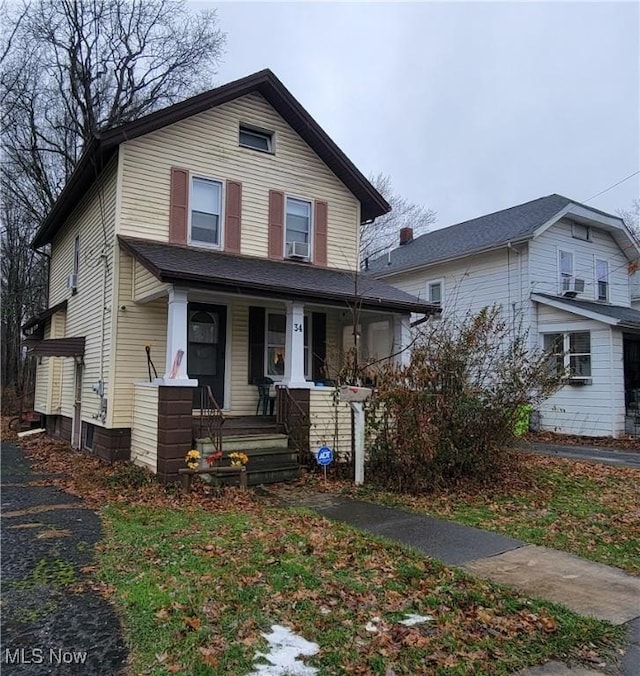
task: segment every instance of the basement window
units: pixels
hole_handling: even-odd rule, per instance
[[[273,153],[273,132],[247,126],[241,124],[239,130],[239,146],[249,148],[263,152]]]
[[[84,439],[83,448],[87,450],[93,451],[93,445],[95,426],[91,424],[84,423]]]

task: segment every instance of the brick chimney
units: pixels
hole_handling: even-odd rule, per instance
[[[401,246],[410,243],[413,239],[413,229],[410,227],[404,227],[400,229],[400,239],[399,243]]]

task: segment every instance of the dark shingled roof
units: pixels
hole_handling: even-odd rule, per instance
[[[118,151],[119,144],[138,137],[225,103],[254,92],[260,93],[316,153],[361,203],[361,216],[363,221],[375,218],[388,212],[391,208],[383,197],[269,69],[264,70],[208,91],[96,135],[90,139],[73,173],[47,217],[38,230],[32,244],[33,249],[51,242],[57,231],[109,161]]]
[[[568,311],[574,311],[580,314],[580,310],[596,313],[614,320],[616,320],[617,326],[640,329],[640,311],[629,307],[614,305],[579,299],[575,299],[550,295],[549,294],[537,293],[534,297],[538,296],[564,305]]]
[[[425,234],[391,252],[391,265],[386,255],[369,262],[369,269],[372,273],[380,275],[435,263],[504,245],[509,241],[514,242],[530,238],[537,229],[556,215],[568,205],[576,202],[557,194],[553,194],[535,200]]]
[[[200,286],[226,292],[274,298],[297,299],[315,303],[344,306],[355,301],[355,275],[349,271],[319,267],[291,261],[279,261],[232,254],[148,240],[119,236],[119,240],[124,249],[163,282],[174,283],[186,282],[193,286]],[[358,288],[358,298],[364,308],[378,310],[402,312],[433,313],[439,309],[420,300],[365,273],[359,273],[357,278]]]

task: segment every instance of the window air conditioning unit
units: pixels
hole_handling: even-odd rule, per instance
[[[565,288],[562,294],[567,297],[574,298],[579,294],[584,293],[585,289],[585,280],[580,278],[574,278],[569,280],[564,284]]]
[[[286,255],[288,258],[307,259],[309,258],[309,244],[304,242],[286,242]]]
[[[75,292],[77,289],[78,279],[78,275],[74,273],[72,273],[68,275],[67,280],[67,288]]]

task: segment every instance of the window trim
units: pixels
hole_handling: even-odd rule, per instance
[[[571,250],[558,248],[557,253],[557,264],[558,286],[559,293],[563,293],[571,290],[569,283],[569,288],[564,288],[563,280],[564,280],[561,264],[562,254],[567,254],[571,256],[571,273],[568,278],[569,282],[574,279],[575,279],[575,252]]]
[[[595,300],[602,302],[610,302],[610,288],[609,265],[609,261],[606,259],[594,257],[594,261]],[[598,263],[603,263],[605,267],[605,277],[604,281],[605,287],[605,298],[600,298],[600,285],[601,281],[598,274]]]
[[[544,344],[546,336],[562,336],[563,353],[554,352],[549,354],[556,360],[562,356],[564,371],[567,375],[563,378],[564,382],[569,383],[577,381],[584,384],[592,384],[593,370],[593,350],[590,330],[581,330],[577,331],[554,331],[542,332],[542,344],[543,350],[548,351]],[[571,372],[571,357],[589,356],[589,375],[576,375]],[[570,352],[571,335],[586,334],[589,336],[589,352]]]
[[[222,250],[224,247],[224,225],[225,203],[225,181],[220,179],[198,173],[189,172],[188,199],[187,230],[188,235],[187,240],[189,245],[216,250]],[[217,244],[214,244],[192,239],[192,222],[193,200],[192,201],[194,179],[220,184],[220,211],[218,225],[218,230],[219,240]]]
[[[239,147],[270,155],[275,155],[275,145],[276,135],[273,131],[248,123],[240,122],[238,129],[238,143]],[[262,136],[266,138],[268,147],[267,149],[260,148],[244,143],[239,139],[242,132],[253,134],[257,136]]]
[[[295,194],[285,193],[284,198],[284,213],[283,236],[283,258],[290,260],[293,259],[287,253],[287,234],[288,230],[287,223],[287,210],[288,200],[290,199],[309,204],[310,211],[309,220],[309,229],[308,240],[309,252],[308,261],[313,261],[314,249],[315,225],[314,213],[315,211],[315,201],[309,198],[296,195]]]
[[[440,284],[440,296],[441,300],[439,301],[438,305],[442,310],[444,303],[444,298],[445,282],[444,278],[438,278],[436,279],[428,280],[426,284],[427,298],[427,303],[431,303],[435,302],[431,300],[431,287]]]
[[[286,361],[286,324],[287,316],[286,312],[282,312],[275,310],[266,309],[265,316],[264,351],[264,366],[263,368],[264,376],[270,378],[276,382],[280,382],[284,380],[286,374],[278,375],[268,373],[269,349],[270,344],[268,339],[269,329],[269,316],[283,316],[285,320],[285,336],[284,355]],[[312,368],[312,338],[311,334],[312,320],[311,314],[304,312],[304,324],[305,328],[304,333],[303,340],[307,342],[306,346],[307,357],[305,360],[305,370],[304,374],[306,380],[311,380]]]

